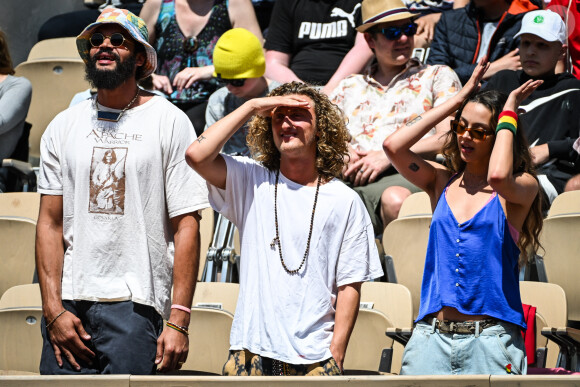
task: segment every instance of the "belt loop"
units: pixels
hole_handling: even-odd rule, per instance
[[[437,318],[433,317],[435,318],[432,318],[432,332],[430,333],[435,333],[436,328]]]
[[[480,334],[480,321],[476,321],[475,324],[475,338],[478,338]]]

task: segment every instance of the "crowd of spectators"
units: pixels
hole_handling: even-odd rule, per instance
[[[288,368],[297,374],[340,375],[347,343],[356,318],[361,283],[382,276],[374,240],[397,215],[403,201],[414,192],[427,191],[434,209],[417,329],[403,359],[403,373],[503,373],[505,358],[478,337],[501,335],[516,373],[526,373],[525,353],[518,330],[525,328],[517,278],[528,248],[537,248],[542,214],[559,193],[580,188],[580,95],[577,8],[551,3],[554,12],[528,0],[413,1],[391,0],[260,0],[148,0],[116,2],[102,12],[88,9],[82,27],[66,24],[74,15],[52,18],[41,30],[40,38],[80,34],[76,42],[94,92],[56,118],[43,136],[39,191],[43,194],[37,239],[39,271],[44,310],[42,372],[47,373],[147,373],[179,369],[187,356],[187,328],[196,274],[198,210],[208,205],[208,193],[201,179],[208,181],[210,205],[236,223],[243,241],[241,291],[232,334],[232,347],[223,373],[256,375]],[[0,158],[9,158],[22,134],[31,94],[30,82],[14,76],[4,34],[0,31]],[[127,325],[147,326],[147,338],[138,343],[140,356],[128,360],[115,346],[100,345],[81,324],[106,324],[90,312],[101,303],[111,326],[127,316]],[[447,319],[458,323],[481,358],[468,358],[460,369],[442,366],[453,363],[454,340],[448,340]],[[122,128],[128,147],[94,145],[94,136],[102,138]],[[127,256],[138,267],[148,267],[140,273],[111,260]],[[416,47],[430,49],[426,64],[412,55]],[[110,340],[126,340],[128,348],[135,338],[111,331]],[[494,227],[495,243],[488,243],[481,226]],[[106,250],[110,235],[116,235],[113,255]],[[89,202],[82,216],[75,213],[85,198]],[[154,94],[137,86],[147,78]],[[486,300],[470,283],[483,284]],[[137,7],[140,18],[120,7]],[[122,301],[122,308],[111,307],[110,300]],[[107,263],[93,265],[94,254]],[[130,239],[140,241],[137,255]],[[440,342],[428,341],[437,330]],[[170,330],[161,332],[164,317]],[[450,257],[467,260],[456,265]],[[137,312],[130,303],[146,307]],[[162,192],[150,193],[157,183]],[[434,161],[442,153],[444,164]],[[109,284],[101,289],[103,275]]]

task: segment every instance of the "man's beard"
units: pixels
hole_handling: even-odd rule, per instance
[[[92,88],[113,90],[119,87],[126,81],[134,77],[134,73],[136,66],[136,56],[132,55],[121,63],[119,56],[113,53],[112,50],[105,50],[101,49],[93,56],[89,58],[85,68],[85,79],[90,82]],[[97,69],[96,64],[97,60],[96,57],[102,52],[106,52],[115,56],[116,68],[113,70],[107,70]]]

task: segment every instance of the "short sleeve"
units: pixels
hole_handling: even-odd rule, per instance
[[[165,175],[166,197],[168,213],[170,218],[199,210],[204,208],[209,207],[207,188],[204,180],[191,168],[187,164],[185,160],[185,153],[187,148],[195,138],[195,133],[190,121],[185,114],[180,114],[176,118],[170,140]]]
[[[460,81],[457,75],[450,67],[441,65],[443,66],[435,66],[436,68],[434,76],[433,91],[433,107],[439,106],[449,99],[457,94],[462,88]]]
[[[227,218],[239,228],[243,229],[245,213],[249,208],[252,202],[254,197],[253,193],[256,168],[262,168],[254,161],[248,157],[238,156],[231,156],[222,154],[227,166],[226,188],[223,190],[207,183],[209,190],[209,200],[212,207],[218,212]]]
[[[40,144],[40,164],[39,171],[38,192],[42,194],[53,195],[63,195],[63,182],[61,165],[62,151],[58,129],[60,120],[60,114],[50,123],[46,131],[42,136]]]
[[[293,14],[291,10],[291,5],[295,2],[288,0],[280,0],[275,2],[273,8],[269,26],[268,33],[264,48],[267,50],[273,50],[289,54],[293,54]]]
[[[350,213],[346,233],[340,250],[337,268],[336,282],[338,287],[352,283],[368,281],[379,277],[383,275],[377,248],[375,242],[373,228],[370,218],[361,200],[357,197],[353,202]]]

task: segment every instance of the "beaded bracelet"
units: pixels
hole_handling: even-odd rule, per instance
[[[516,113],[508,110],[504,110],[499,116],[498,124],[496,129],[496,133],[503,129],[506,129],[512,132],[515,137],[517,129],[517,119],[518,117]]]
[[[188,328],[184,326],[180,326],[171,322],[167,321],[166,324],[166,326],[175,330],[187,336],[189,335],[188,330]]]
[[[47,324],[46,325],[46,329],[49,329],[52,324],[62,315],[68,310],[65,309],[63,310]]]

